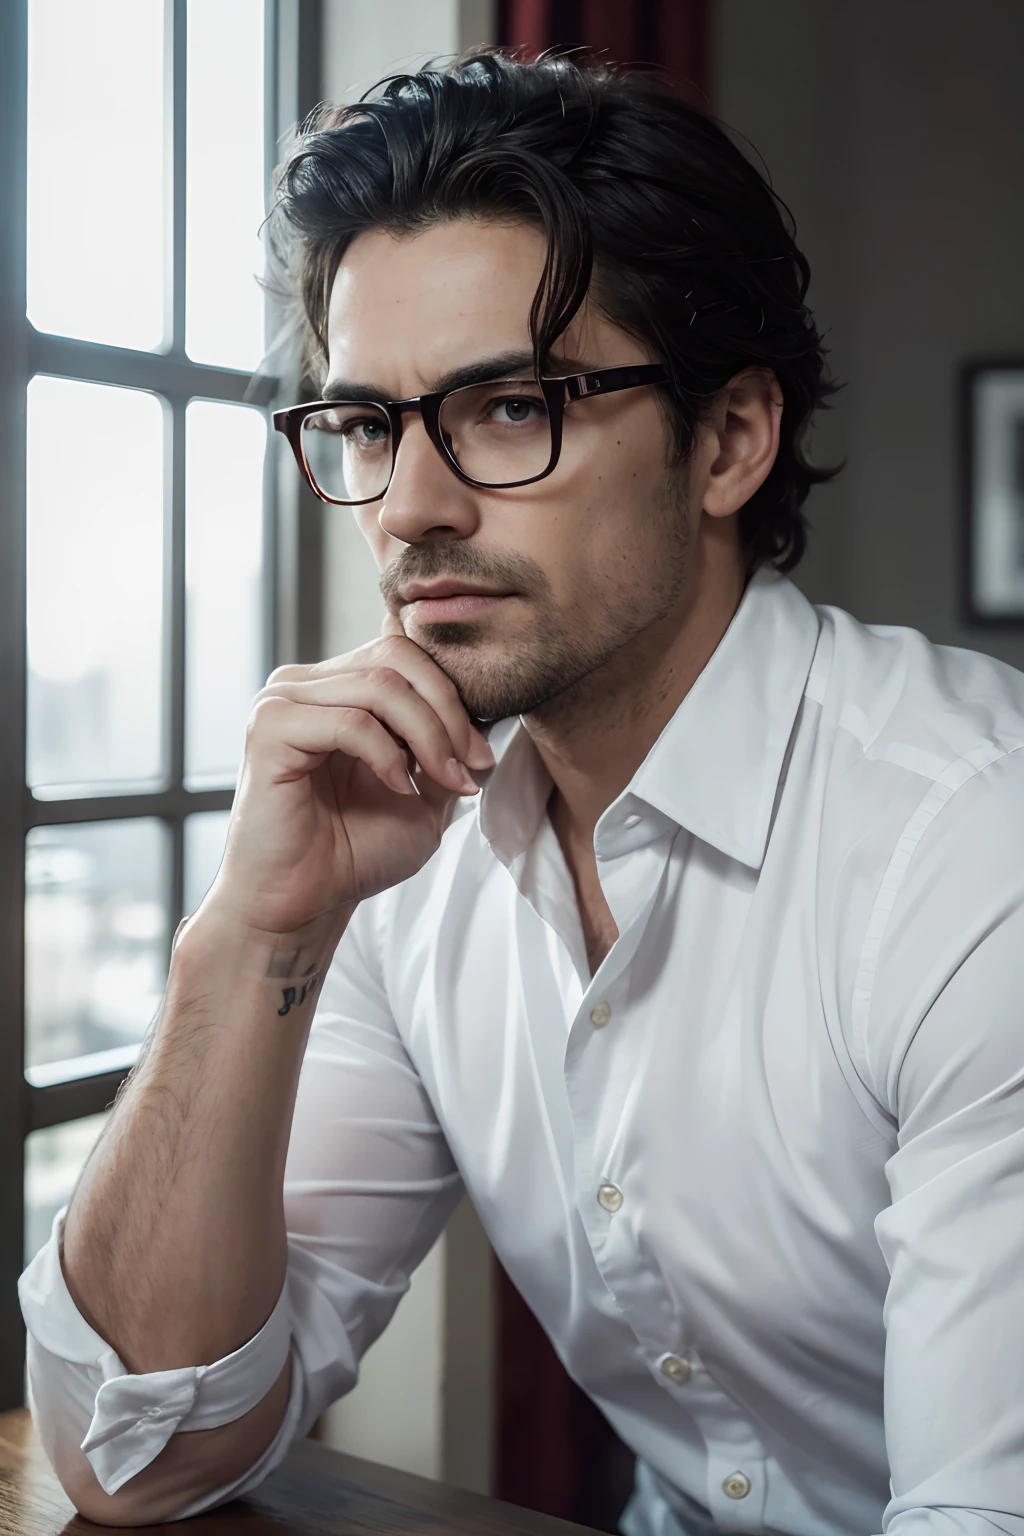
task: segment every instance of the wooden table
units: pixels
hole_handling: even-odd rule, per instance
[[[376,1536],[534,1536],[584,1536],[586,1528],[342,1454],[308,1440],[296,1442],[282,1466],[252,1494],[211,1513],[161,1527],[131,1527],[150,1536],[159,1529],[188,1536]],[[101,1529],[76,1515],[44,1456],[27,1409],[0,1415],[0,1536],[87,1536]]]

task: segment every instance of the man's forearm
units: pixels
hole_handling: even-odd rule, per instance
[[[183,931],[175,948],[164,1005],[146,1054],[127,1086],[73,1197],[64,1229],[63,1267],[68,1288],[82,1313],[134,1373],[211,1363],[236,1349],[259,1330],[275,1306],[286,1271],[286,1242],[282,1195],[284,1169],[298,1075],[319,986],[349,914],[345,912],[281,942],[245,935],[202,911]]]
[[[69,1204],[60,1256],[47,1244],[22,1293],[38,1348],[34,1390],[50,1454],[65,1486],[92,1518],[154,1519],[198,1504],[175,1496],[179,1476],[207,1502],[251,1473],[284,1424],[289,1401],[297,1424],[308,1407],[300,1357],[286,1357],[292,1326],[288,1295],[266,1335],[288,1269],[283,1181],[301,1062],[321,981],[355,905],[412,877],[437,850],[457,795],[478,792],[466,767],[491,768],[495,758],[447,675],[391,620],[397,632],[317,667],[279,667],[253,702],[222,865],[204,904],[177,939],[162,1015]],[[176,1370],[176,1381],[119,1382],[96,1339],[82,1340],[81,1317],[117,1352],[129,1378]],[[83,1421],[82,1347],[88,1381],[96,1383],[91,1420]]]

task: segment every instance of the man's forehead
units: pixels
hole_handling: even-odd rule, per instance
[[[514,316],[516,324],[525,324],[544,262],[545,244],[539,232],[520,226],[502,228],[469,219],[440,224],[415,234],[396,234],[375,228],[355,238],[339,264],[331,293],[331,318],[352,325],[367,317],[378,323],[392,315],[402,323],[415,323],[418,313],[439,305],[450,319],[462,312],[476,316],[490,313],[503,322]]]
[[[332,376],[369,379],[391,379],[396,369],[415,374],[420,388],[456,367],[491,356],[530,350],[529,313],[544,257],[543,239],[537,232],[518,227],[501,232],[478,221],[466,220],[434,227],[414,236],[395,236],[383,230],[370,231],[355,240],[340,264],[333,287],[328,319],[328,341]]]
[[[339,397],[338,380],[355,385],[350,397],[401,398],[440,390],[479,378],[520,377],[533,371],[529,316],[547,249],[542,232],[526,225],[501,225],[468,218],[433,226],[415,235],[396,235],[378,228],[359,236],[345,254],[335,279],[328,320],[329,394]],[[544,371],[568,374],[604,365],[615,351],[617,329],[586,301],[565,334],[555,342]]]

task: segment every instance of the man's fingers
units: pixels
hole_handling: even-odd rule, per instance
[[[403,635],[399,638],[391,637],[375,642],[373,648],[374,656],[384,664],[402,672],[441,718],[450,735],[458,757],[472,768],[484,769],[494,767],[494,757],[486,738],[471,720],[453,682],[435,661],[421,647]]]
[[[310,759],[323,761],[335,750],[361,761],[388,787],[403,796],[414,792],[408,781],[406,762],[401,746],[374,717],[362,709],[326,708],[297,704],[285,698],[273,695],[259,698],[249,718],[248,738],[253,765],[259,772],[281,780],[305,777],[310,770]]]
[[[420,789],[411,782],[405,748],[371,712],[355,707],[329,707],[301,704],[277,695],[262,697],[250,717],[249,736],[254,758],[262,772],[280,780],[304,777],[311,770],[310,758],[321,761],[335,751],[364,763],[388,788],[401,795],[415,795],[429,784],[431,801],[467,792],[462,783],[446,782],[423,770]]]
[[[345,655],[327,660],[306,668],[283,668],[271,676],[268,688],[290,687],[292,683],[339,679],[384,667],[402,674],[438,716],[449,736],[455,757],[473,768],[484,769],[494,766],[494,758],[486,738],[470,719],[453,683],[429,655],[405,636],[397,619],[391,619],[395,632]]]
[[[406,780],[408,763],[404,748],[408,748],[416,762],[447,793],[474,794],[478,788],[460,760],[442,721],[403,676],[389,669],[379,668],[367,673],[285,684],[263,690],[256,707],[277,702],[286,703],[296,709],[308,709],[319,718],[312,731],[304,727],[298,739],[291,715],[278,728],[284,738],[303,751],[348,750],[343,744],[334,742],[329,734],[331,728],[326,718],[333,712],[342,715],[362,712],[379,724],[394,745],[400,761],[402,778]],[[389,762],[396,761],[394,754],[389,754]]]

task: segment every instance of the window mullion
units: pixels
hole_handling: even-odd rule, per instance
[[[272,664],[314,661],[322,658],[324,531],[323,506],[296,474],[284,441],[272,433],[268,460],[274,517],[273,544],[268,556],[268,568],[276,573],[276,623]],[[267,137],[268,189],[271,170],[284,149],[288,135],[321,100],[322,0],[268,0],[268,15],[272,11],[275,30],[274,57],[277,78],[267,93],[267,120],[274,132]],[[268,333],[271,343],[270,360],[276,373],[284,376],[297,399],[300,386],[297,338],[287,332],[287,309],[271,300],[268,305]]]
[[[110,1107],[130,1069],[124,1068],[37,1089],[26,1084],[29,1100],[26,1131],[30,1132],[49,1128],[104,1111]]]
[[[133,793],[106,795],[88,795],[50,800],[37,799],[26,795],[27,806],[26,826],[66,825],[84,822],[109,821],[154,816],[173,822],[190,814],[231,809],[234,789],[201,789],[187,791],[179,787],[156,792],[141,791]]]
[[[184,784],[185,750],[186,624],[186,403],[178,399],[168,406],[169,436],[166,458],[166,581],[167,605],[166,716],[169,786],[175,797],[182,796]],[[183,835],[183,815],[172,815],[167,817],[172,837],[170,907],[170,934],[174,931],[183,909],[184,872]]]
[[[189,398],[196,396],[236,403],[269,404],[278,385],[274,378],[264,374],[254,379],[245,371],[195,363],[183,357],[154,352],[140,352],[36,332],[29,326],[29,373],[42,373],[136,389],[149,390],[169,398]]]
[[[0,615],[0,666],[4,703],[0,748],[0,1107],[0,1335],[0,1411],[20,1406],[23,1400],[24,1334],[15,1285],[21,1268],[24,1207],[23,1167],[26,1096],[23,1069],[24,928],[25,594],[25,470],[27,346],[25,260],[26,162],[27,0],[7,0],[0,8],[0,169],[0,401]]]

